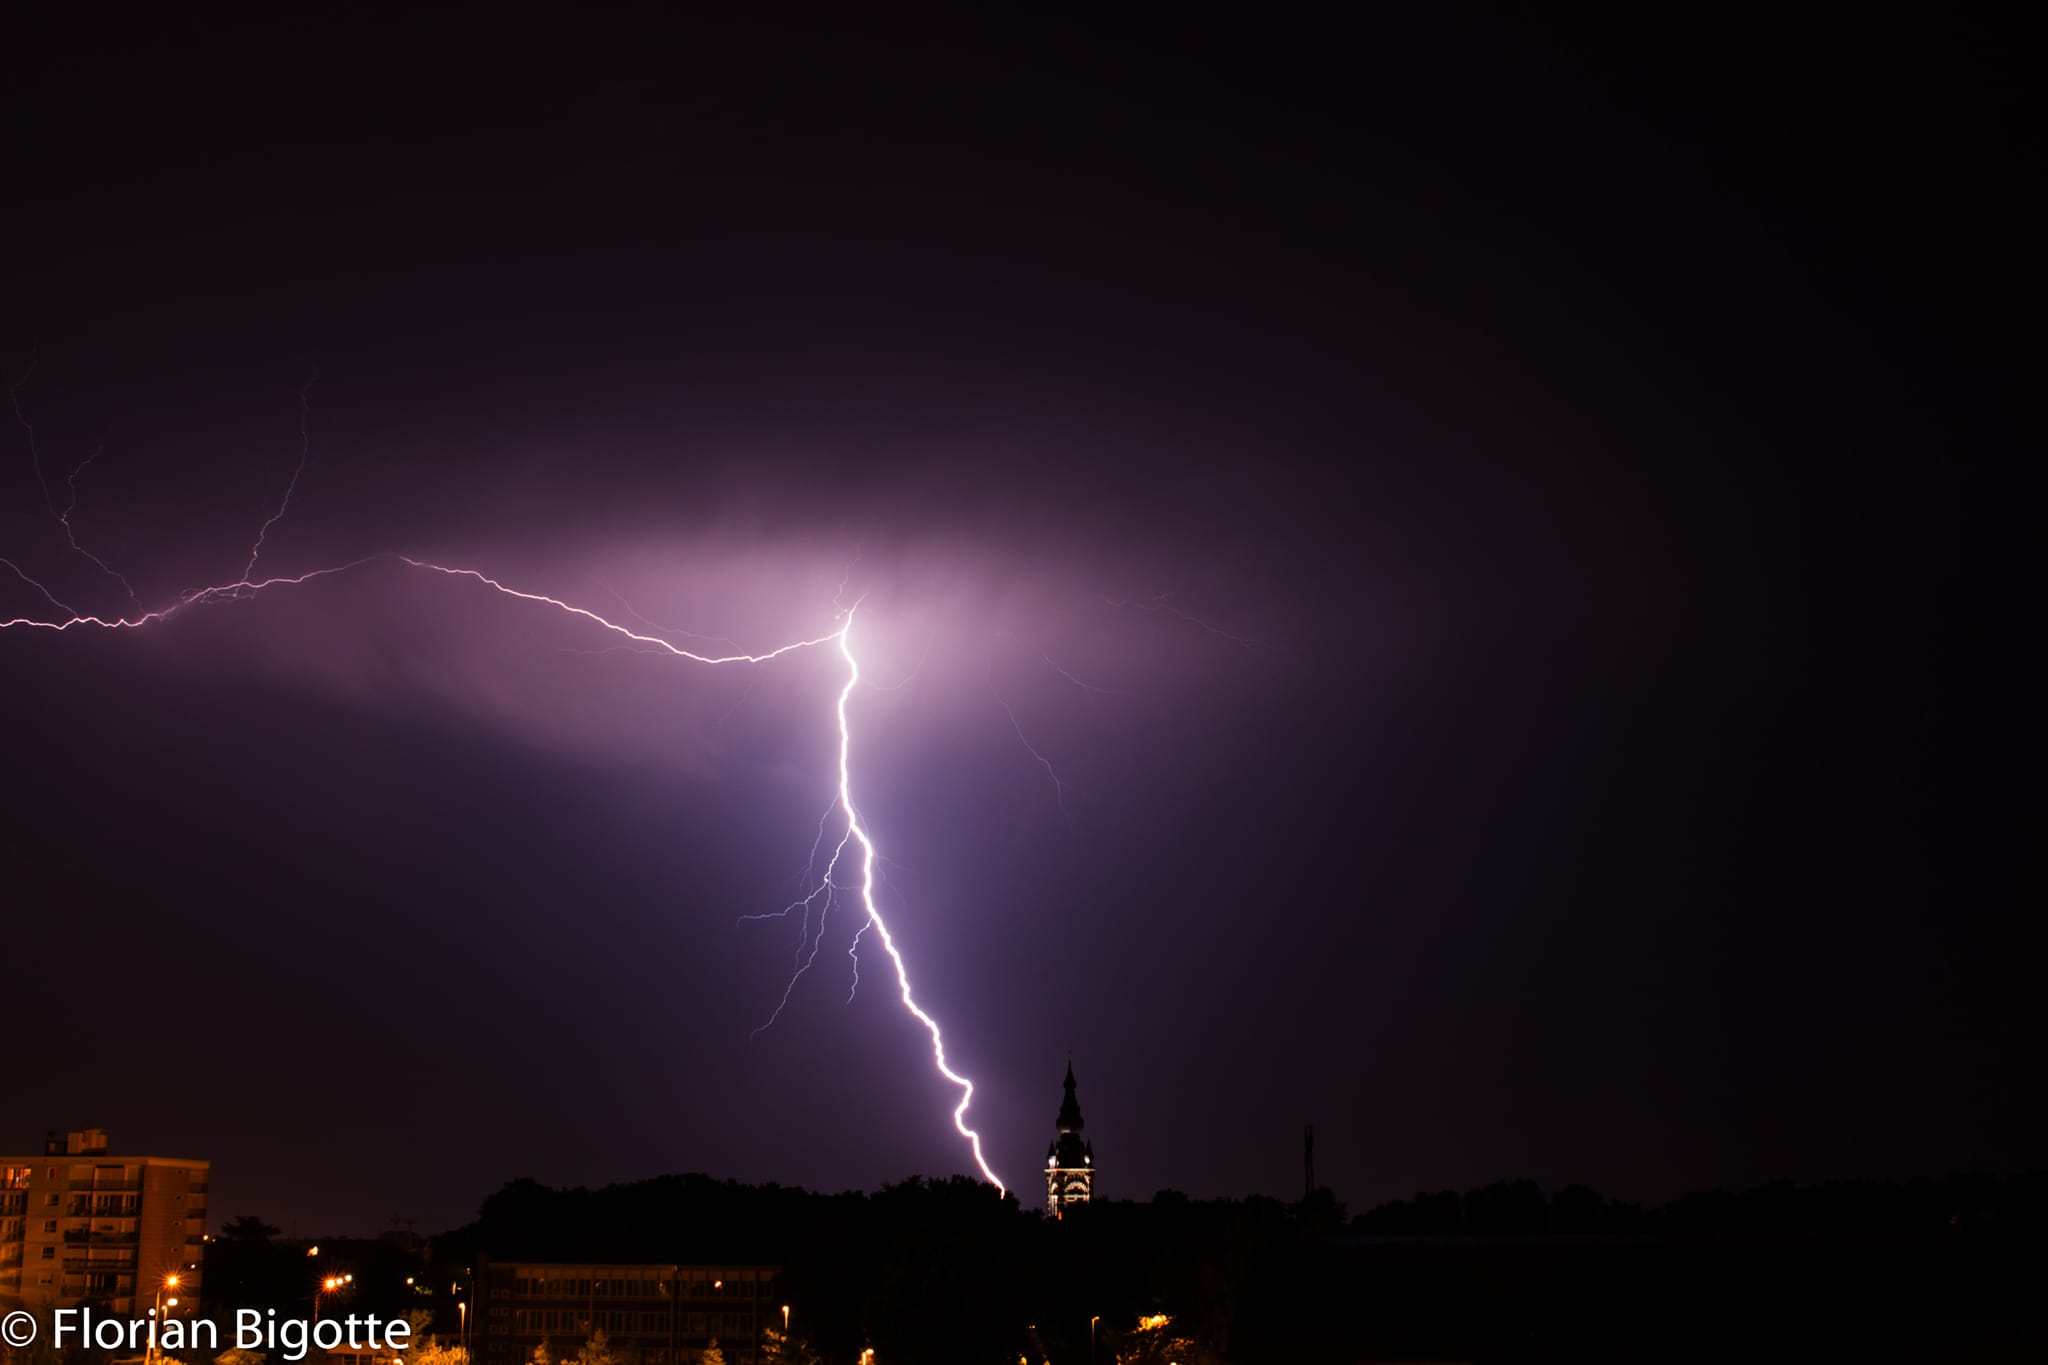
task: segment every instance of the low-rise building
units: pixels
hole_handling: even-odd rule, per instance
[[[595,1331],[603,1331],[618,1365],[686,1365],[715,1339],[729,1365],[749,1365],[756,1360],[765,1327],[783,1325],[784,1318],[777,1292],[778,1267],[755,1265],[684,1265],[552,1263],[483,1260],[476,1266],[477,1318],[471,1329],[475,1365],[525,1365],[544,1340],[557,1360],[571,1359]]]

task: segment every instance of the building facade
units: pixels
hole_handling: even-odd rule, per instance
[[[595,1330],[603,1330],[620,1365],[686,1365],[715,1340],[729,1365],[750,1365],[758,1359],[764,1329],[787,1321],[778,1294],[779,1267],[752,1265],[701,1266],[549,1263],[484,1260],[476,1268],[478,1315],[471,1339],[476,1365],[525,1365],[544,1340],[557,1361],[570,1359]]]
[[[1056,1121],[1058,1135],[1049,1147],[1046,1165],[1047,1209],[1052,1216],[1059,1217],[1072,1205],[1089,1203],[1093,1196],[1097,1170],[1093,1162],[1092,1144],[1080,1137],[1084,1122],[1078,1105],[1075,1080],[1070,1061],[1064,1081],[1064,1097]]]
[[[109,1154],[106,1133],[92,1129],[47,1136],[42,1155],[0,1155],[0,1306],[36,1310],[93,1305],[115,1315],[142,1316],[155,1307],[164,1316],[189,1317],[199,1305],[201,1248],[205,1233],[210,1164],[203,1160]]]

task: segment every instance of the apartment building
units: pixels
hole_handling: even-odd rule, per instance
[[[209,1163],[203,1160],[112,1154],[104,1130],[90,1129],[48,1136],[40,1155],[0,1155],[0,1307],[42,1310],[90,1304],[115,1315],[141,1315],[156,1307],[165,1315],[189,1316],[199,1303],[201,1249],[206,1227]]]

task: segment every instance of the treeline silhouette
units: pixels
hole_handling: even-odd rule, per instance
[[[1146,1201],[1099,1201],[1056,1222],[969,1178],[908,1179],[873,1192],[828,1194],[681,1174],[589,1190],[514,1180],[484,1200],[476,1219],[421,1246],[328,1239],[316,1259],[254,1218],[232,1220],[208,1247],[205,1284],[209,1311],[245,1306],[306,1311],[315,1267],[356,1271],[351,1311],[439,1310],[441,1332],[457,1329],[456,1289],[479,1258],[604,1263],[775,1264],[799,1334],[828,1361],[852,1361],[870,1346],[887,1365],[1027,1360],[1061,1365],[1146,1359],[1303,1365],[1369,1359],[1697,1359],[1703,1349],[1742,1359],[1963,1359],[2025,1339],[2027,1288],[2048,1273],[2048,1171],[1897,1182],[1769,1183],[1744,1192],[1703,1191],[1648,1209],[1608,1199],[1581,1185],[1550,1192],[1527,1180],[1420,1194],[1352,1216],[1327,1188],[1289,1205],[1266,1197],[1198,1200],[1167,1190]],[[1137,1324],[1158,1314],[1172,1323],[1147,1335]]]
[[[1141,1315],[1168,1314],[1190,1360],[1336,1360],[1376,1339],[1398,1348],[1468,1352],[1477,1337],[1497,1353],[1591,1333],[1664,1303],[1656,1318],[1638,1323],[1631,1350],[1655,1355],[1654,1336],[1714,1328],[1685,1305],[1718,1284],[1765,1316],[1716,1300],[1720,1323],[1793,1339],[1802,1298],[1776,1296],[1775,1284],[1827,1284],[1836,1272],[1868,1287],[1907,1274],[1924,1298],[1964,1263],[1940,1248],[2048,1228],[2048,1170],[2005,1176],[1965,1172],[1940,1180],[1771,1183],[1744,1191],[1700,1191],[1646,1210],[1574,1185],[1549,1193],[1528,1179],[1418,1195],[1352,1216],[1327,1188],[1289,1205],[1267,1197],[1198,1200],[1167,1190],[1146,1201],[1099,1201],[1055,1222],[970,1179],[906,1180],[872,1193],[823,1194],[681,1174],[590,1191],[514,1181],[486,1199],[475,1222],[435,1239],[436,1259],[471,1264],[475,1259],[776,1263],[810,1340],[829,1359],[853,1359],[868,1345],[889,1362],[1078,1361],[1094,1360],[1116,1360]],[[1768,1244],[1719,1249],[1725,1233],[1818,1234],[1791,1253]],[[1452,1247],[1500,1240],[1532,1249],[1502,1257],[1480,1250],[1440,1257],[1427,1242]],[[1855,1233],[1891,1235],[1880,1268],[1866,1267]],[[1972,1283],[1985,1286],[2019,1262],[1970,1260]],[[1607,1304],[1608,1286],[1632,1283],[1633,1310]],[[1643,1238],[1662,1246],[1663,1270],[1641,1268]],[[1548,1284],[1545,1297],[1526,1298],[1528,1283]]]
[[[1533,1180],[1498,1182],[1466,1191],[1420,1192],[1408,1199],[1385,1203],[1349,1221],[1350,1231],[1363,1234],[1499,1235],[1666,1231],[1910,1230],[1967,1225],[2048,1229],[2048,1171],[2035,1170],[2007,1177],[1982,1172],[1954,1173],[1944,1180],[1916,1179],[1902,1182],[1832,1181],[1807,1186],[1779,1180],[1742,1191],[1709,1190],[1689,1193],[1663,1206],[1648,1208],[1607,1198],[1577,1183],[1548,1194]]]

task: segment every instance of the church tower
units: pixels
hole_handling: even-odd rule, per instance
[[[1076,1096],[1076,1083],[1070,1061],[1064,1081],[1064,1098],[1057,1117],[1058,1138],[1049,1146],[1046,1168],[1048,1212],[1059,1218],[1067,1206],[1088,1203],[1092,1198],[1096,1169],[1093,1164],[1092,1144],[1085,1141],[1080,1134],[1084,1123]]]

